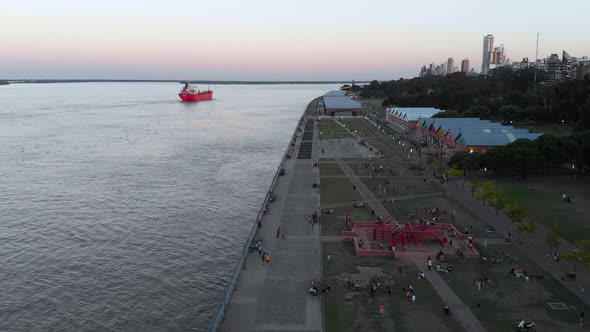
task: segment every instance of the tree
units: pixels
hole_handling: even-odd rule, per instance
[[[564,255],[565,259],[573,263],[573,272],[576,272],[576,268],[578,263],[586,265],[590,262],[590,240],[581,240],[575,242],[576,248],[571,252]]]
[[[506,207],[508,199],[504,193],[498,190],[495,190],[490,193],[490,196],[488,200],[490,206],[494,207],[496,210],[496,215],[499,215],[499,211]]]
[[[556,223],[555,223],[550,226],[546,236],[545,239],[546,243],[549,247],[549,253],[550,255],[553,250],[553,248],[558,248],[561,243],[560,239],[562,231],[561,232],[561,227]]]
[[[442,173],[446,175],[449,178],[454,178],[459,177],[462,175],[462,171],[458,169],[454,168],[450,167],[452,168],[447,168],[442,171]]]
[[[513,164],[513,168],[518,171],[522,177],[525,177],[529,172],[539,168],[542,168],[544,164],[544,159],[539,151],[536,143],[526,139],[518,139],[510,144],[508,147],[511,151]]]
[[[513,198],[513,199],[508,200],[507,205],[507,216],[510,218],[513,223],[517,223],[517,224],[521,223],[524,219],[526,215],[526,210],[518,200]]]
[[[498,111],[499,112],[502,119],[507,120],[515,119],[517,116],[517,114],[521,114],[523,110],[519,107],[514,105],[504,105],[499,108]]]
[[[517,227],[517,230],[523,232],[527,233],[530,240],[531,235],[535,233],[538,229],[538,224],[534,217],[528,217],[526,222],[520,222]]]
[[[484,207],[487,200],[492,197],[493,193],[496,189],[495,184],[495,182],[491,181],[487,180],[489,181],[485,181],[481,182],[476,192],[475,193],[475,197],[478,199],[482,200]]]
[[[504,170],[511,168],[512,163],[512,159],[511,152],[509,146],[499,146],[481,155],[479,159],[480,163],[482,166],[494,171],[496,174],[500,174]]]
[[[453,155],[448,163],[453,167],[463,171],[463,175],[466,175],[466,172],[480,169],[479,154],[475,153],[471,153],[466,151],[460,151]]]

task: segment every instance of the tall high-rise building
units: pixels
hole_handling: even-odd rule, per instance
[[[428,76],[428,73],[426,65],[423,65],[420,71],[419,76],[419,77],[423,77]]]
[[[488,72],[490,67],[490,53],[493,52],[494,48],[494,36],[490,34],[489,34],[483,37],[483,43],[482,65],[482,70],[481,73],[486,76]]]
[[[468,73],[470,68],[470,62],[468,58],[462,60],[461,65],[461,72]]]
[[[504,46],[503,44],[498,47],[495,47],[493,51],[490,54],[490,60],[489,64],[497,65],[499,66],[504,64],[506,60],[504,52]]]
[[[447,61],[447,74],[452,74],[453,72],[454,65],[454,61],[453,58],[449,58]]]

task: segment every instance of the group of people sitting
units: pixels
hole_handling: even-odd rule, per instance
[[[364,203],[356,201],[357,200],[353,200],[353,207],[358,208],[363,208],[365,207]]]
[[[488,287],[490,286],[492,281],[488,277],[484,276],[483,277],[478,279],[475,283],[476,288],[479,290],[480,290],[483,288]]]
[[[574,197],[566,194],[564,192],[562,195],[562,201],[570,203],[573,203],[574,201]]]
[[[530,277],[525,270],[521,267],[518,267],[516,270],[513,266],[509,272],[510,275],[519,278],[523,278],[527,281],[531,280],[530,279]]]
[[[315,281],[311,281],[311,283],[310,287],[308,291],[308,294],[313,295],[315,295],[314,296],[318,294],[318,285]],[[325,294],[329,293],[329,292],[331,289],[330,285],[327,285],[321,292]]]
[[[416,296],[412,285],[409,285],[408,288],[403,288],[402,291],[404,291],[406,294],[406,298],[407,298],[409,302],[415,302],[416,300]]]
[[[386,285],[385,284],[383,288],[382,286],[381,279],[376,273],[375,275],[371,277],[370,283],[369,286],[370,294],[373,295],[379,291],[380,290],[381,290],[386,294],[391,295],[392,293],[390,286]]]
[[[442,273],[448,273],[452,272],[453,268],[452,265],[438,264],[436,266],[436,271]]]

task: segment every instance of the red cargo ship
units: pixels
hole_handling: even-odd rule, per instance
[[[187,82],[182,89],[178,95],[184,101],[195,101],[212,100],[213,91],[209,89],[201,91],[193,87]]]

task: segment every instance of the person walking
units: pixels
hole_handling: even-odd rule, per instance
[[[427,260],[428,270],[431,271],[432,265],[432,261],[430,256],[428,256]]]
[[[277,238],[279,238],[280,234],[280,228],[281,227],[277,228],[276,237]]]
[[[379,307],[379,311],[382,316],[384,313],[384,305],[382,302]]]
[[[266,263],[269,264],[270,262],[270,255],[267,253],[265,257]]]
[[[583,325],[584,317],[584,313],[582,310],[579,315],[579,325]]]
[[[266,252],[262,252],[261,258],[262,260],[262,265],[264,265],[265,260],[266,256]]]
[[[583,288],[582,286],[580,290],[580,295],[583,296],[584,296],[585,290],[584,286]]]

